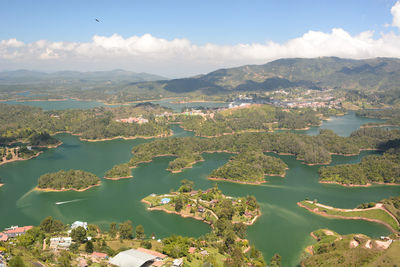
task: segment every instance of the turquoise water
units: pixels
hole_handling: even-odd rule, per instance
[[[71,223],[76,220],[82,220],[98,224],[104,229],[112,222],[122,222],[128,219],[132,220],[134,225],[143,224],[147,236],[154,232],[158,238],[167,236],[173,233],[196,237],[210,231],[209,226],[199,221],[157,211],[150,212],[140,200],[151,193],[165,193],[178,187],[182,179],[189,179],[194,181],[197,188],[205,189],[215,184],[206,178],[211,171],[227,162],[231,155],[226,153],[203,154],[205,162],[200,162],[180,173],[173,174],[166,171],[169,162],[173,157],[156,158],[150,163],[141,164],[138,168],[132,169],[133,179],[114,181],[102,179],[102,185],[83,192],[41,192],[33,190],[40,175],[62,169],[81,169],[92,172],[101,177],[115,164],[126,162],[130,159],[132,147],[151,140],[136,139],[132,140],[116,140],[101,142],[82,142],[75,136],[60,133],[57,137],[64,142],[60,147],[48,150],[37,158],[26,161],[15,162],[0,166],[0,176],[5,184],[0,190],[0,229],[12,225],[38,224],[43,218],[50,215],[62,220],[66,223]],[[318,184],[318,166],[306,166],[291,156],[279,156],[288,164],[289,169],[285,178],[277,177],[267,177],[268,183],[259,186],[235,184],[226,182],[217,182],[224,194],[235,196],[255,195],[261,207],[262,216],[248,230],[248,237],[263,253],[267,260],[276,252],[282,255],[285,266],[296,266],[304,247],[312,242],[309,233],[319,228],[329,228],[342,234],[353,233],[361,233],[376,237],[390,233],[383,225],[364,221],[331,219],[318,216],[298,207],[296,203],[306,198],[317,199],[321,203],[344,208],[351,208],[363,202],[375,201],[400,194],[400,186],[374,186],[367,188],[349,188],[336,185]],[[321,127],[328,128],[347,136],[358,125],[366,122],[351,113],[345,116],[325,122]],[[348,157],[334,156],[332,164],[359,162],[362,157],[375,152],[362,152],[361,155]],[[175,125],[173,129],[176,136],[186,136],[194,134],[185,131]]]

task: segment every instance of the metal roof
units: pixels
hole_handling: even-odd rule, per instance
[[[131,249],[119,253],[109,261],[112,264],[121,267],[139,267],[150,261],[154,261],[157,257],[137,250],[135,249]]]

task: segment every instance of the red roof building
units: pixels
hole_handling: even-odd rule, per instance
[[[136,250],[143,252],[154,256],[160,259],[164,259],[168,256],[166,255],[156,251],[143,248],[140,247]]]
[[[11,238],[24,234],[29,230],[33,228],[33,226],[27,226],[21,227],[15,226],[17,227],[12,227],[2,233],[6,234],[9,238]]]

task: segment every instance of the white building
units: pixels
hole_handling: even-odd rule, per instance
[[[72,243],[72,238],[70,237],[54,237],[50,239],[50,248],[53,249],[68,249]]]
[[[71,225],[71,229],[74,229],[78,227],[82,227],[86,230],[88,229],[88,225],[87,222],[77,221],[76,221]]]

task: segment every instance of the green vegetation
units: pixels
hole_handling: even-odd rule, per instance
[[[194,131],[199,136],[219,136],[225,134],[229,134],[247,131],[271,131],[278,128],[293,129],[302,129],[313,125],[317,125],[321,123],[321,119],[318,115],[318,112],[314,111],[311,109],[297,109],[285,110],[268,105],[250,105],[252,106],[224,110],[211,113],[204,117],[199,115],[189,116],[180,116],[174,119],[181,122],[184,129]]]
[[[302,265],[307,266],[389,266],[394,266],[398,263],[400,247],[396,242],[391,243],[389,248],[382,247],[379,242],[381,242],[364,235],[358,234],[351,234],[342,236],[332,231],[324,229],[320,229],[312,233],[317,239],[317,243],[312,246],[313,255],[306,255],[304,260],[302,261]]]
[[[71,170],[67,171],[61,170],[55,173],[48,173],[41,176],[38,181],[38,188],[46,190],[46,189],[51,190],[85,190],[100,183],[100,179],[95,175],[91,173],[80,170]]]
[[[105,173],[105,178],[115,179],[122,178],[126,178],[133,177],[131,173],[131,171],[128,164],[124,163],[126,164],[122,164],[116,165],[110,170]]]
[[[267,175],[285,176],[285,169],[287,169],[287,165],[279,158],[264,155],[261,151],[247,151],[233,157],[229,162],[217,169],[212,172],[209,177],[220,179],[225,179],[229,181],[243,182],[250,183],[260,183],[265,182],[264,178],[266,174]]]
[[[392,109],[380,109],[379,110],[373,109],[374,110],[368,109],[357,111],[357,116],[365,117],[383,119],[387,121],[380,123],[369,123],[364,126],[368,126],[366,127],[385,125],[400,125],[400,109],[396,108]]]
[[[400,131],[394,130],[388,131],[377,128],[358,129],[349,137],[341,137],[329,130],[321,130],[319,136],[311,136],[286,132],[278,133],[247,133],[228,135],[212,138],[201,138],[191,137],[162,139],[139,145],[133,148],[132,153],[134,154],[129,163],[130,166],[135,166],[140,163],[150,161],[155,157],[169,155],[178,157],[175,162],[179,161],[179,167],[189,167],[193,162],[193,158],[198,157],[205,152],[220,152],[241,153],[254,150],[261,150],[265,152],[272,152],[290,154],[295,155],[298,160],[302,160],[308,164],[322,164],[330,162],[331,158],[331,154],[338,154],[345,155],[358,154],[361,149],[382,149],[387,147],[390,140],[394,140],[400,137]],[[174,170],[178,169],[174,165]]]
[[[400,148],[391,148],[381,156],[379,155],[370,155],[363,158],[359,164],[348,164],[324,167],[319,170],[320,177],[320,181],[325,182],[333,182],[346,185],[365,185],[373,183],[385,183],[400,184],[400,170],[399,166],[400,162]]]
[[[55,139],[49,135],[61,132],[68,132],[78,135],[83,139],[96,140],[119,137],[151,137],[155,136],[168,135],[170,131],[166,123],[161,121],[156,121],[154,115],[162,113],[169,110],[153,104],[148,103],[140,104],[134,106],[114,107],[116,108],[104,107],[96,108],[88,110],[77,110],[43,111],[39,108],[19,105],[11,105],[0,103],[0,144],[8,144],[17,141],[27,142],[30,144],[39,146],[46,145],[53,145],[57,143]],[[131,117],[143,117],[149,121],[143,124],[118,122],[117,120]]]
[[[251,225],[260,214],[259,208],[255,198],[250,196],[248,197],[234,198],[223,195],[216,185],[215,187],[204,191],[191,191],[187,190],[192,184],[187,181],[189,180],[183,180],[179,192],[174,192],[163,195],[157,195],[153,194],[143,199],[144,202],[149,204],[151,210],[162,210],[167,212],[171,212],[175,211],[185,217],[192,217],[203,220],[210,224],[214,224],[220,219],[227,219],[235,223],[243,223],[249,225]],[[166,198],[169,201],[165,203],[162,200]]]
[[[382,209],[378,208],[355,210],[346,210],[330,207],[306,200],[299,203],[310,211],[319,215],[344,218],[355,218],[355,217],[359,218],[370,219],[382,222],[390,226],[393,230],[398,232],[400,230],[399,223],[386,211]]]
[[[384,208],[389,211],[392,215],[396,217],[397,221],[399,221],[400,223],[400,196],[396,197],[392,197],[381,201],[384,205]]]

